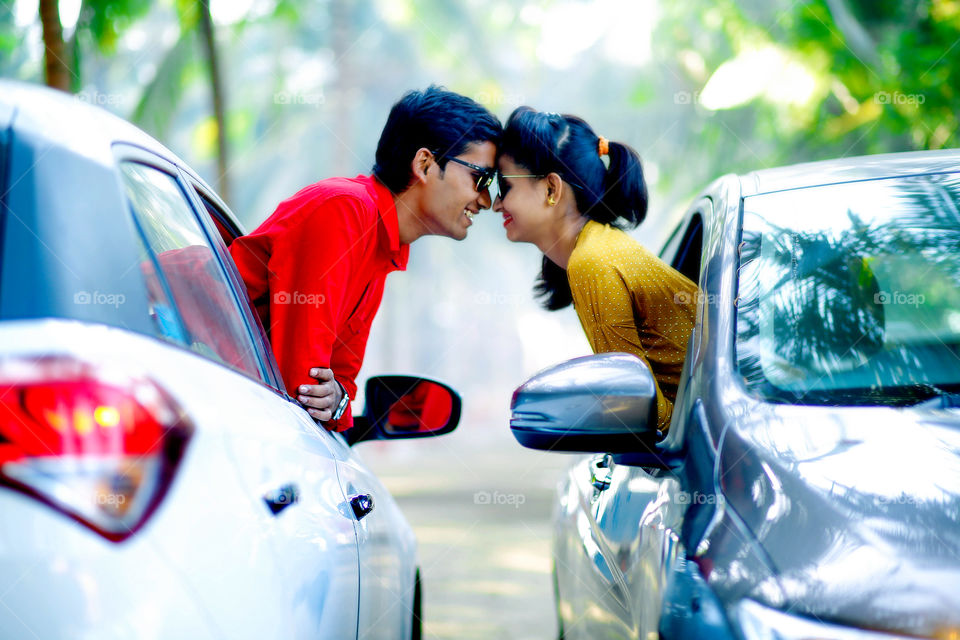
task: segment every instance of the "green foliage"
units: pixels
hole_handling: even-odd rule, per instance
[[[151,5],[150,0],[84,0],[80,15],[78,19],[78,28],[87,28],[92,35],[95,43],[103,53],[111,54],[115,52],[118,39],[130,25],[147,14]]]
[[[754,168],[811,159],[893,151],[957,146],[960,69],[953,61],[960,52],[960,4],[954,0],[823,0],[779,1],[772,3],[696,0],[681,4],[667,4],[657,43],[659,54],[690,82],[689,91],[701,91],[705,82],[677,63],[677,52],[690,48],[702,57],[710,74],[743,51],[768,45],[778,47],[805,67],[825,90],[813,93],[808,103],[786,107],[762,95],[727,110],[697,108],[697,117],[722,133],[707,151],[748,146],[751,152],[728,154],[714,164],[718,172]],[[745,119],[734,119],[736,112],[750,115]]]

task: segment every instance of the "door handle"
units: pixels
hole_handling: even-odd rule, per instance
[[[374,502],[372,494],[359,494],[350,498],[350,503],[357,520],[360,520],[370,513],[374,507]]]
[[[597,492],[606,490],[610,485],[612,477],[612,457],[609,453],[602,456],[591,461],[591,484]]]
[[[283,510],[299,501],[299,490],[296,484],[288,483],[276,489],[268,492],[263,495],[263,500],[273,515],[276,515]]]

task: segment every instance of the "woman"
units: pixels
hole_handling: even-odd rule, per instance
[[[647,192],[639,157],[631,147],[597,136],[585,120],[572,116],[541,112],[522,106],[510,114],[499,151],[499,194],[493,209],[502,214],[508,240],[536,244],[544,254],[542,271],[534,289],[548,310],[557,310],[573,304],[594,352],[629,352],[648,362],[657,386],[658,429],[664,433],[669,426],[687,346],[694,322],[697,286],[636,242],[622,229],[635,227],[644,219],[647,207]]]

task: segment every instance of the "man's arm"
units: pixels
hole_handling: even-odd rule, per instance
[[[331,380],[320,380],[319,386],[310,374],[311,369],[330,369],[351,279],[355,273],[356,254],[365,244],[363,234],[369,231],[361,223],[360,204],[350,197],[337,197],[329,200],[303,216],[290,228],[279,234],[270,257],[270,329],[272,346],[287,389],[294,396],[304,395],[298,392],[301,385],[325,387],[321,396],[328,405]],[[311,415],[323,420],[323,409],[310,407]]]
[[[343,431],[353,426],[353,419],[350,404],[338,420],[331,419],[334,409],[338,406],[344,389],[351,399],[356,398],[358,386],[355,380],[362,365],[369,334],[370,327],[383,295],[383,280],[371,282],[350,318],[345,319],[345,324],[333,344],[329,369],[318,368],[315,377],[321,378],[319,385],[301,385],[299,393],[304,397],[298,398],[302,404],[315,410],[324,411],[318,416],[311,411],[311,415],[324,422],[329,430]],[[327,379],[328,374],[335,375],[335,382]]]

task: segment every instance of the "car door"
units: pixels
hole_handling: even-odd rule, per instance
[[[570,640],[609,636],[628,637],[629,629],[624,629],[623,620],[629,617],[623,613],[626,609],[622,582],[611,564],[612,553],[604,545],[596,520],[597,503],[609,479],[611,456],[604,454],[591,454],[582,457],[568,469],[558,491],[559,498],[555,518],[554,563],[555,594],[562,626],[561,636]]]
[[[411,528],[390,494],[377,478],[363,463],[359,456],[338,433],[333,438],[332,449],[338,461],[342,487],[351,508],[356,516],[360,578],[360,588],[358,634],[360,638],[375,640],[392,640],[411,637],[412,608],[416,569],[416,543]]]
[[[379,639],[408,638],[411,631],[411,610],[416,571],[415,539],[403,515],[390,494],[340,434],[325,432],[295,403],[290,403],[297,418],[311,432],[322,431],[324,445],[336,461],[340,484],[346,503],[341,510],[352,515],[356,532],[359,581],[358,635],[362,638]],[[236,237],[237,230],[215,196],[193,180],[192,186],[226,246]],[[279,389],[284,385],[270,353],[267,362],[272,363]],[[250,303],[252,322],[259,326],[259,318]],[[266,343],[265,333],[260,327],[259,334]]]
[[[593,458],[598,496],[594,503],[597,548],[602,552],[607,578],[603,599],[597,603],[607,615],[608,627],[616,627],[616,632],[630,638],[656,637],[667,575],[677,552],[683,515],[690,501],[714,498],[683,492],[675,474],[669,470],[620,464],[617,460],[628,461],[625,456],[600,455]],[[703,242],[703,221],[709,218],[712,208],[711,200],[703,199],[694,205],[667,246],[662,258],[693,281],[698,283]],[[678,421],[685,420],[682,400],[678,395],[672,429]],[[689,367],[685,366],[681,389],[688,375]],[[697,299],[677,304],[700,304]]]
[[[235,465],[239,481],[258,508],[256,519],[232,523],[230,544],[242,539],[246,557],[219,558],[233,565],[250,568],[250,576],[273,574],[277,578],[266,583],[260,620],[268,620],[280,638],[356,638],[358,582],[356,532],[339,483],[336,460],[326,442],[330,437],[276,388],[272,388],[267,346],[250,322],[248,301],[211,219],[177,169],[156,158],[128,150],[123,153],[121,172],[135,217],[151,257],[142,267],[155,292],[154,314],[170,340],[258,381],[257,386],[228,373],[204,382],[215,387],[209,402],[222,403],[221,418],[230,424],[221,429],[223,445]],[[228,591],[213,586],[210,573],[215,571],[205,556],[219,557],[217,548],[193,552],[194,562],[208,568],[190,575],[218,626],[244,636],[252,631],[236,627],[234,621],[242,618]]]

